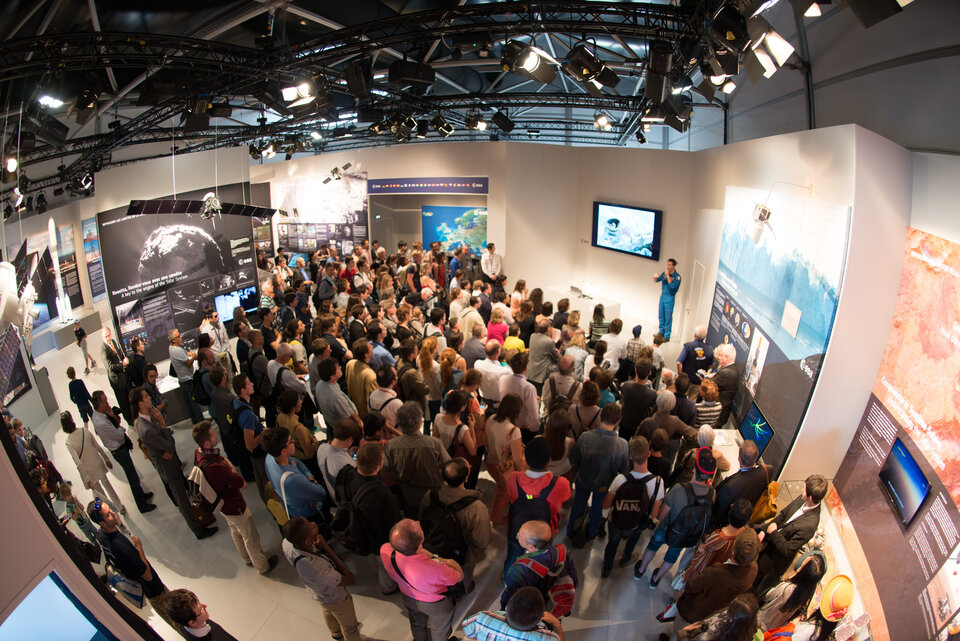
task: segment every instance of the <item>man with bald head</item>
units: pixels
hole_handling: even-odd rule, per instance
[[[544,521],[535,520],[524,523],[518,531],[516,538],[524,552],[506,572],[504,576],[504,590],[501,596],[501,608],[505,608],[511,596],[521,588],[527,586],[540,587],[543,578],[521,561],[529,559],[552,569],[561,562],[577,587],[578,583],[578,576],[572,557],[562,544],[552,545],[553,532],[550,524]]]
[[[395,582],[401,593],[404,605],[408,612],[414,641],[447,641],[451,636],[455,603],[452,597],[446,594],[448,588],[463,580],[463,573],[457,561],[438,557],[423,548],[424,534],[419,522],[409,519],[403,519],[395,524],[390,532],[389,541],[380,548],[380,558],[387,575]]]
[[[651,441],[654,430],[661,428],[666,431],[670,440],[667,449],[663,452],[663,456],[672,466],[673,460],[680,448],[682,438],[696,440],[698,433],[695,428],[685,423],[676,416],[671,414],[676,405],[676,397],[672,391],[665,390],[658,395],[656,401],[656,410],[654,414],[640,423],[636,433]]]
[[[738,457],[740,467],[738,471],[722,480],[715,488],[717,493],[715,505],[712,514],[713,522],[710,530],[718,529],[728,524],[728,515],[730,506],[740,499],[747,499],[752,505],[756,504],[769,482],[769,478],[763,464],[758,462],[759,451],[755,442],[751,440],[744,440],[740,447]]]
[[[473,367],[482,374],[482,379],[479,391],[482,400],[488,404],[497,405],[501,399],[500,386],[500,378],[512,374],[512,370],[499,360],[502,348],[498,341],[491,339],[485,343],[485,358],[474,363]]]
[[[558,371],[550,375],[543,385],[542,396],[542,415],[548,417],[551,412],[551,404],[557,399],[556,407],[552,409],[568,409],[578,398],[578,394],[581,388],[580,383],[574,376],[575,362],[572,356],[564,355],[557,362]],[[564,402],[559,397],[565,398],[567,407],[559,407]]]
[[[698,396],[702,375],[711,366],[714,356],[714,348],[705,342],[707,334],[707,326],[701,325],[694,329],[694,340],[683,344],[681,351],[677,359],[677,371],[688,375],[691,382],[686,394],[688,398],[695,401]]]
[[[714,357],[717,369],[711,374],[706,374],[706,378],[711,378],[718,388],[719,395],[718,400],[722,407],[720,416],[716,427],[722,428],[726,423],[730,415],[733,400],[736,394],[741,375],[740,367],[736,362],[736,349],[732,344],[724,343],[714,349]]]

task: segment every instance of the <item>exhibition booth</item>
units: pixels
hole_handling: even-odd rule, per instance
[[[89,334],[108,326],[126,350],[134,336],[147,340],[147,357],[166,375],[166,332],[176,327],[190,346],[208,303],[227,321],[236,305],[254,310],[259,299],[255,253],[284,247],[292,257],[306,257],[324,243],[347,255],[362,240],[376,240],[390,252],[399,240],[464,244],[478,252],[491,241],[503,257],[508,289],[518,277],[545,291],[547,301],[567,297],[585,320],[597,302],[628,328],[640,324],[647,343],[656,331],[660,286],[653,278],[672,257],[683,280],[676,297],[668,362],[699,325],[708,325],[708,343],[735,346],[740,380],[731,423],[717,444],[734,456],[743,437],[757,441],[764,461],[787,488],[815,472],[834,480],[822,513],[817,542],[828,558],[828,578],[842,573],[855,579],[856,597],[836,639],[944,639],[960,607],[960,491],[953,468],[960,431],[960,300],[960,225],[949,193],[960,177],[960,162],[952,157],[913,153],[856,125],[787,134],[698,152],[567,147],[502,142],[400,145],[251,165],[246,148],[218,150],[124,165],[96,175],[96,195],[4,226],[4,257],[58,264],[64,297],[37,280],[43,311],[34,330],[33,354],[76,347],[62,340],[62,317],[79,317]],[[9,516],[6,534],[24,543],[16,554],[4,553],[7,579],[0,588],[0,622],[40,590],[62,595],[107,638],[140,636],[142,623],[93,583],[35,508],[36,492],[20,489],[24,473],[4,460],[1,509]],[[26,423],[40,425],[55,411],[44,368],[33,368],[20,345],[9,366],[20,382],[4,391],[6,405]],[[202,216],[205,195],[213,191],[222,205],[221,215]],[[161,376],[161,390],[175,386],[174,377]]]

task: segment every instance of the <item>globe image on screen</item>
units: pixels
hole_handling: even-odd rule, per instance
[[[194,276],[225,271],[223,255],[215,240],[202,228],[188,225],[178,224],[160,227],[153,231],[144,243],[139,262],[138,271],[142,283],[161,276],[179,273]]]

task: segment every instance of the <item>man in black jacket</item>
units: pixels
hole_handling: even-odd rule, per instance
[[[736,350],[733,345],[726,343],[717,347],[714,351],[714,355],[717,365],[717,370],[712,374],[706,376],[712,379],[718,388],[719,394],[718,400],[722,406],[721,414],[716,427],[721,428],[725,425],[731,413],[732,403],[738,389],[740,378],[740,367],[736,362]]]
[[[722,480],[716,487],[717,496],[713,512],[713,519],[711,531],[721,528],[728,523],[728,514],[730,506],[738,500],[744,498],[748,500],[755,506],[769,483],[770,478],[763,465],[757,463],[759,453],[756,443],[751,440],[744,440],[740,447],[738,457],[740,467],[738,471]]]
[[[772,520],[758,527],[759,536],[764,548],[758,560],[758,572],[752,591],[759,596],[778,583],[801,547],[811,539],[816,532],[820,521],[820,504],[828,489],[828,483],[823,475],[811,475],[806,479],[802,496],[795,499]]]
[[[127,383],[125,369],[130,362],[119,344],[113,339],[111,329],[103,326],[102,333],[103,342],[102,349],[102,358],[106,365],[108,380],[113,391],[122,415],[126,422],[132,426],[133,418],[128,398],[129,389]]]

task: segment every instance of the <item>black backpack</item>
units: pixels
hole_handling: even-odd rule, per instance
[[[193,373],[192,400],[201,405],[209,405],[211,398],[203,387],[202,378],[204,371],[205,370],[199,369]]]
[[[423,547],[432,553],[447,559],[452,559],[461,564],[465,561],[468,545],[467,541],[456,517],[457,513],[479,499],[475,496],[464,497],[448,505],[444,504],[440,501],[438,491],[432,489],[429,494],[430,500],[428,505],[421,511],[419,519],[424,533]]]
[[[558,394],[557,390],[555,377],[551,376],[549,380],[551,395],[551,400],[548,409],[549,415],[558,410],[567,412],[571,406],[573,398],[579,388],[580,382],[575,380],[566,394]]]
[[[549,484],[536,496],[527,494],[520,485],[518,475],[513,478],[517,486],[517,500],[510,505],[509,514],[509,541],[516,534],[524,523],[535,520],[543,521],[553,526],[553,517],[551,507],[547,501],[547,498],[557,483],[558,477],[554,475]]]
[[[694,492],[690,483],[683,483],[682,486],[687,494],[688,501],[686,506],[671,520],[666,535],[666,541],[669,546],[684,548],[692,547],[700,541],[706,533],[711,519],[713,496],[713,489],[708,487],[708,492],[703,496],[699,496]]]
[[[402,382],[404,375],[409,371],[415,369],[409,362],[404,362],[399,369],[397,373],[397,394],[401,401],[405,402],[408,400],[404,384]]]
[[[626,482],[617,490],[614,501],[613,508],[610,514],[610,524],[622,532],[633,532],[642,528],[646,528],[650,521],[650,512],[654,503],[654,499],[661,486],[661,479],[653,474],[649,474],[641,479],[636,478],[633,474],[628,474]],[[656,477],[656,483],[653,496],[650,496],[647,485],[650,479]]]
[[[333,518],[330,522],[330,530],[335,538],[346,546],[352,553],[364,556],[380,549],[379,545],[373,536],[373,529],[368,524],[360,508],[361,501],[376,487],[376,482],[368,482],[348,501],[344,501],[333,514]],[[338,493],[343,491],[342,487],[345,476],[344,471],[351,470],[356,471],[352,465],[346,465],[337,475],[337,479],[334,484]]]
[[[264,401],[264,405],[275,408],[280,394],[283,390],[282,383],[282,375],[283,371],[289,369],[285,366],[281,366],[277,371],[276,378],[271,391],[267,398]]]

